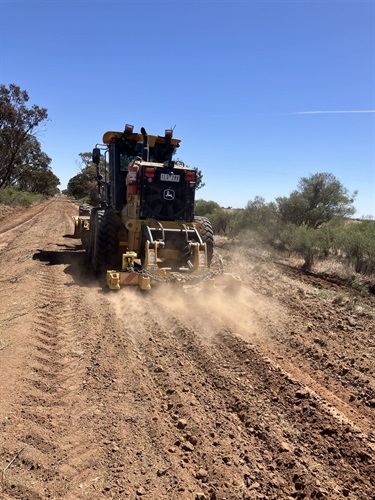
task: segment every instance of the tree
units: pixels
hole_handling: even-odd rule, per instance
[[[201,170],[197,168],[195,168],[196,174],[196,190],[198,190],[204,187],[205,185],[205,183],[203,181],[203,174]]]
[[[293,191],[289,197],[280,197],[276,199],[279,214],[285,222],[290,222],[297,225],[304,225],[315,229],[334,218],[340,218],[355,214],[355,209],[352,204],[357,193],[350,194],[337,178],[331,174],[327,173],[317,173],[301,179],[297,190]]]
[[[36,194],[42,194],[46,196],[52,196],[59,193],[58,185],[60,184],[60,180],[49,168],[43,167],[39,167],[39,168],[31,170],[27,178],[27,189],[21,182],[19,185],[19,189],[29,191]]]
[[[0,87],[0,187],[7,186],[15,182],[15,171],[20,169],[23,164],[24,156],[27,150],[35,145],[35,141],[29,139],[34,136],[36,129],[48,116],[47,109],[34,105],[30,108],[26,107],[29,100],[28,92],[21,90],[16,84],[10,84],[8,89],[5,85],[1,84]]]
[[[280,234],[280,243],[284,249],[290,252],[295,252],[301,256],[304,260],[302,267],[302,271],[310,271],[315,261],[316,257],[323,255],[325,251],[325,242],[326,244],[325,233],[323,228],[314,229],[306,225],[296,225],[292,223],[287,223],[282,228]]]
[[[246,206],[243,213],[243,217],[246,218],[246,226],[251,229],[255,229],[259,231],[259,232],[263,232],[265,228],[274,232],[276,228],[277,222],[277,211],[275,203],[271,202],[267,203],[263,197],[257,196],[254,199],[249,201]]]
[[[83,153],[79,153],[79,157],[81,158],[79,166],[80,166],[81,171],[82,171],[88,167],[92,167],[93,164],[92,159],[92,152],[81,152]],[[105,159],[101,158],[101,164],[103,164],[104,160]]]
[[[218,203],[211,200],[209,201],[200,199],[196,201],[195,208],[195,215],[207,217],[210,221],[212,225],[214,232],[218,234],[226,235],[232,222],[234,218],[234,212],[222,208]]]
[[[354,265],[355,272],[370,275],[375,273],[375,222],[368,220],[369,221],[355,222],[351,222],[336,228],[335,235],[335,242],[337,246],[343,253],[348,261]]]
[[[232,220],[230,222],[230,236],[233,237],[239,236],[249,241],[252,240],[257,243],[273,244],[277,240],[280,229],[280,225],[275,202],[267,203],[263,197],[257,196],[247,203],[245,208],[234,212]]]
[[[50,167],[51,158],[45,153],[41,149],[39,141],[33,136],[29,136],[28,139],[21,148],[20,163],[16,163],[9,181],[9,185],[16,185],[20,190],[29,192],[42,194],[46,196],[52,196],[58,192],[58,186],[60,182],[59,178],[53,173]]]
[[[212,201],[208,201],[201,199],[200,199],[196,201],[195,206],[195,215],[200,216],[204,216],[208,217],[214,213],[220,210],[222,210],[220,206],[217,202]]]
[[[86,167],[79,173],[73,177],[68,181],[67,188],[67,193],[77,199],[82,199],[86,198],[88,202],[94,205],[98,204],[98,200],[92,195],[97,192],[96,169],[95,165],[94,166]]]
[[[84,200],[93,205],[98,205],[99,201],[97,185],[97,174],[96,167],[92,162],[92,152],[83,152],[79,153],[80,159],[80,172],[68,181],[66,193],[71,196],[77,199]],[[104,172],[104,158],[101,158],[101,163],[102,169]]]

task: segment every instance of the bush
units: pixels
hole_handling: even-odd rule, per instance
[[[25,191],[21,191],[16,188],[12,187],[8,187],[0,189],[0,204],[17,207],[15,206],[27,207],[35,202],[40,200],[44,198],[44,196],[39,194],[35,194]]]
[[[335,239],[335,244],[341,251],[349,262],[353,265],[355,272],[369,275],[375,273],[375,221],[353,222],[355,221],[347,223],[336,230]]]
[[[271,246],[276,244],[280,232],[281,224],[276,212],[276,206],[272,203],[266,203],[264,199],[260,197],[255,197],[254,200],[248,202],[245,209],[236,211],[229,224],[229,232],[230,236],[235,237],[237,236],[242,239],[243,234],[247,232],[246,240],[248,240],[248,235],[252,234],[254,238],[257,233],[257,240]]]
[[[314,229],[305,225],[299,226],[292,224],[286,224],[280,235],[280,241],[284,248],[290,252],[295,252],[304,258],[304,263],[302,267],[304,271],[310,270],[316,258],[325,254],[327,250],[326,245],[326,233],[324,229]]]
[[[208,201],[201,199],[200,199],[196,201],[195,206],[195,215],[209,217],[217,211],[218,211],[222,210],[219,204],[213,201]]]
[[[345,259],[354,268],[355,272],[365,275],[375,275],[375,221],[353,221],[342,218],[336,217],[318,227],[314,227],[306,223],[298,224],[291,222],[286,222],[280,215],[275,203],[267,203],[260,197],[256,197],[249,202],[244,209],[232,211],[222,209],[216,202],[210,201],[198,200],[196,214],[208,216],[216,233],[228,236],[237,241],[242,245],[253,247],[265,246],[280,251],[294,253],[305,259],[301,269],[309,272],[317,259],[335,256],[341,259]]]
[[[231,222],[234,217],[234,213],[225,209],[221,208],[219,204],[213,201],[208,201],[200,199],[196,201],[195,208],[195,215],[207,217],[211,223],[215,234],[227,235]]]

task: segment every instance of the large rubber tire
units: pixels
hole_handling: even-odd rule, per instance
[[[93,252],[94,244],[95,227],[96,221],[96,214],[99,209],[96,207],[91,210],[90,217],[90,228],[88,241],[88,245],[86,251],[86,258],[87,264],[91,269],[91,264]]]
[[[115,216],[112,210],[106,209],[94,209],[95,211],[91,218],[92,220],[92,225],[90,225],[90,235],[89,258],[90,266],[95,273],[115,268],[118,259],[117,256],[117,233],[115,220]]]
[[[210,220],[205,217],[200,216],[196,216],[194,219],[195,221],[200,223],[204,226],[204,230],[200,233],[203,243],[206,243],[207,249],[207,260],[208,266],[210,268],[213,255],[214,247],[214,234],[212,226]]]

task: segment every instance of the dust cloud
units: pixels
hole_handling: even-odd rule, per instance
[[[109,300],[131,337],[143,338],[155,326],[155,322],[167,331],[178,324],[190,329],[204,341],[212,341],[216,335],[226,332],[239,336],[248,342],[256,338],[265,340],[265,331],[262,325],[266,323],[275,327],[280,319],[281,313],[269,299],[256,293],[244,286],[235,292],[231,292],[204,286],[188,289],[182,289],[170,284],[156,284],[150,292],[141,292],[138,288],[126,287],[110,295]]]

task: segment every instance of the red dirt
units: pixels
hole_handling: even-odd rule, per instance
[[[0,222],[0,427],[0,498],[5,499],[102,499],[106,498],[191,499],[375,499],[374,447],[375,367],[375,343],[374,296],[362,296],[341,285],[305,275],[253,252],[233,256],[229,265],[243,276],[244,286],[235,297],[211,290],[186,293],[160,286],[145,294],[132,288],[110,293],[86,271],[82,247],[71,236],[77,207],[68,199],[58,198],[12,215]]]

